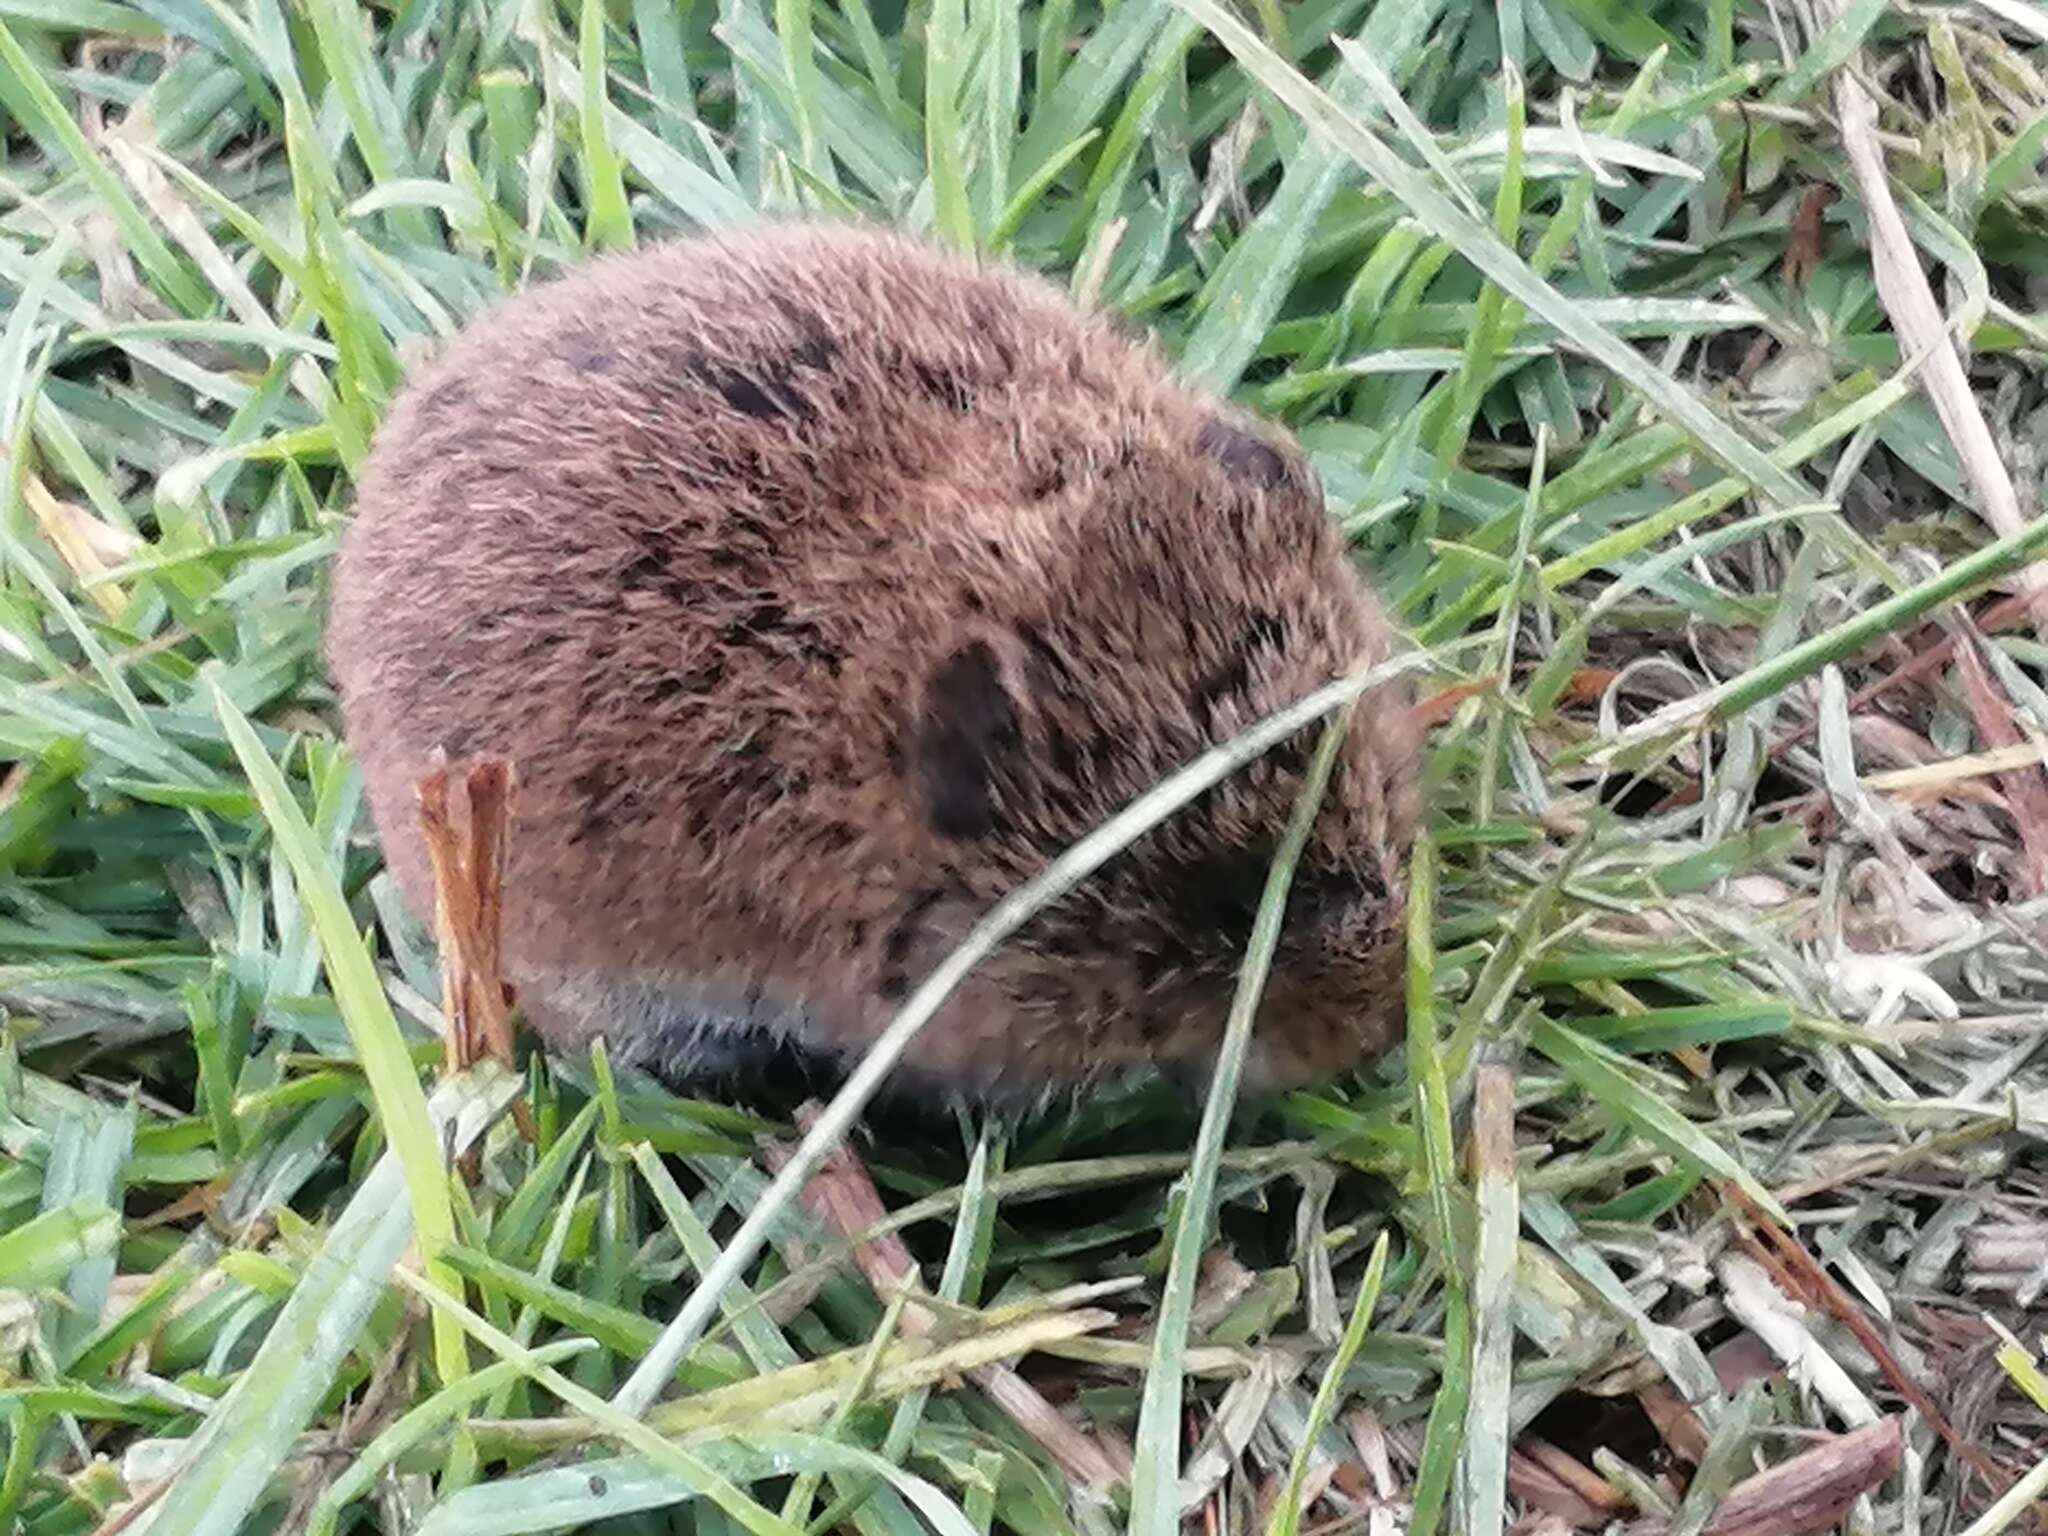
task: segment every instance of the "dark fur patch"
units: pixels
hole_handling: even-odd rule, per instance
[[[722,653],[713,648],[691,664],[674,670],[654,674],[646,686],[645,695],[650,701],[657,703],[683,696],[703,697],[714,693],[723,682],[727,671],[726,660]]]
[[[1288,482],[1289,474],[1285,458],[1277,449],[1252,434],[1213,417],[1204,422],[1197,435],[1197,447],[1206,456],[1220,464],[1235,478],[1268,490],[1278,489]]]
[[[803,624],[796,629],[796,641],[799,652],[807,660],[821,667],[833,677],[839,674],[847,658],[844,648],[829,638],[824,630],[817,625]]]
[[[820,329],[812,332],[799,346],[793,355],[796,362],[799,366],[815,371],[822,371],[828,368],[838,354],[838,344]]]
[[[699,596],[697,586],[687,579],[677,563],[659,550],[648,548],[639,552],[619,571],[622,589],[654,592],[668,602],[685,607],[693,605]]]
[[[545,628],[537,628],[521,635],[512,649],[513,658],[523,664],[538,663],[551,655],[558,649],[569,642],[569,637],[558,631]]]
[[[846,652],[820,624],[810,619],[792,615],[787,605],[778,599],[764,598],[722,627],[719,637],[722,644],[731,647],[794,655],[836,676],[845,662]]]
[[[787,606],[776,598],[761,599],[746,612],[724,626],[720,633],[722,643],[733,646],[747,646],[782,633],[789,617]]]
[[[743,415],[758,419],[809,415],[808,407],[778,394],[773,396],[757,380],[737,372],[723,372],[715,376],[714,385],[729,406]]]
[[[1207,717],[1217,703],[1230,698],[1248,696],[1252,680],[1251,653],[1260,647],[1276,653],[1286,648],[1289,627],[1281,616],[1261,610],[1251,617],[1242,649],[1209,669],[1196,682],[1189,695],[1190,710],[1199,720]]]
[[[1158,871],[1150,883],[1155,900],[1171,915],[1172,926],[1199,952],[1226,953],[1246,943],[1258,908],[1273,850],[1256,845],[1241,849],[1229,849],[1205,858],[1175,862]]]
[[[1282,774],[1298,778],[1306,772],[1312,752],[1319,739],[1316,733],[1321,727],[1313,727],[1275,744],[1266,754],[1264,761]]]
[[[1036,624],[1026,623],[1018,626],[1017,632],[1024,642],[1029,653],[1027,663],[1031,687],[1035,695],[1074,696],[1084,691],[1067,654],[1065,638]]]
[[[817,835],[817,843],[820,851],[828,854],[843,852],[856,844],[860,837],[855,828],[846,823],[834,822],[821,827]]]
[[[759,733],[730,748],[725,755],[723,777],[735,791],[750,797],[775,786],[778,775],[767,744]]]
[[[910,991],[911,977],[906,969],[924,935],[924,917],[944,898],[941,890],[928,888],[918,893],[891,927],[883,942],[882,969],[876,988],[877,994],[888,1002],[900,1002]]]
[[[769,303],[794,333],[802,337],[792,354],[797,364],[816,370],[823,370],[838,356],[839,346],[819,313],[780,294],[770,294]]]
[[[921,925],[926,914],[943,899],[943,892],[928,888],[918,894],[904,913],[892,927],[884,942],[884,961],[891,968],[901,967],[907,962],[921,934]]]
[[[773,725],[762,725],[755,734],[730,746],[721,754],[705,779],[710,792],[705,798],[707,811],[705,824],[713,837],[730,837],[795,793],[795,786],[772,748]]]
[[[1049,499],[1065,490],[1068,478],[1063,467],[1055,463],[1049,470],[1033,479],[1026,488],[1027,498],[1036,501]]]
[[[1007,379],[1015,373],[1018,360],[1016,349],[1006,335],[1014,326],[1014,319],[1008,312],[1008,305],[994,295],[993,291],[984,291],[969,298],[967,309],[977,342],[993,356],[998,377]]]
[[[733,411],[756,420],[784,419],[807,422],[816,420],[817,408],[804,389],[801,375],[819,373],[829,368],[839,351],[835,341],[821,330],[815,330],[788,352],[766,360],[756,369],[722,365],[693,352],[685,361],[685,371],[715,391]]]
[[[972,413],[974,402],[973,392],[966,381],[955,372],[923,361],[912,361],[911,371],[921,390],[956,414],[964,415]]]
[[[1003,682],[995,653],[986,642],[976,641],[954,652],[935,671],[927,687],[913,752],[931,826],[943,836],[964,840],[986,837],[998,828],[997,779],[1012,770],[1024,745],[1016,706]]]
[[[571,332],[564,338],[560,356],[580,373],[601,374],[611,372],[618,364],[617,354],[599,336],[587,331]]]
[[[677,1003],[654,1021],[644,1036],[618,1043],[617,1063],[640,1068],[671,1088],[698,1092],[713,1084],[744,1100],[756,1100],[766,1091],[830,1081],[834,1064],[827,1055],[759,1028],[751,1018],[704,1014]]]
[[[570,843],[582,843],[603,838],[622,824],[638,819],[641,806],[639,791],[628,780],[624,768],[617,764],[605,764],[577,775],[570,786],[580,802],[569,837]]]
[[[1240,653],[1213,668],[1198,680],[1190,696],[1190,708],[1199,716],[1205,715],[1221,700],[1242,695],[1248,686],[1250,675],[1249,657]]]

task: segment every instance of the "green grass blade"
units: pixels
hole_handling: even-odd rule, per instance
[[[121,1217],[102,1200],[84,1197],[57,1208],[47,1210],[7,1232],[8,1241],[0,1247],[0,1285],[15,1290],[32,1290],[56,1284],[83,1263],[112,1252],[121,1235]]]
[[[961,0],[933,0],[927,24],[925,67],[926,89],[924,124],[935,233],[943,244],[970,255],[977,246],[974,217],[963,165],[961,132],[958,114],[964,23]]]
[[[1094,126],[1171,15],[1171,0],[1124,0],[1090,36],[1078,55],[1064,65],[1054,86],[1038,102],[1013,158],[1014,173],[1028,179],[1049,159]]]
[[[1134,1536],[1174,1536],[1181,1528],[1180,1462],[1184,1356],[1201,1263],[1215,1219],[1216,1178],[1256,1013],[1276,950],[1294,870],[1306,843],[1351,719],[1352,707],[1346,704],[1326,726],[1269,871],[1239,977],[1187,1173],[1179,1188],[1179,1222],[1170,1237],[1170,1261],[1157,1312],[1138,1422],[1128,1531]]]
[[[607,116],[608,103],[604,63],[605,8],[603,0],[585,0],[580,9],[579,56],[581,95],[581,162],[588,207],[585,239],[591,250],[626,250],[634,244],[634,231],[617,154],[612,144]]]
[[[1537,275],[1485,225],[1441,193],[1392,152],[1353,115],[1338,107],[1213,0],[1174,0],[1202,23],[1267,87],[1315,129],[1331,137],[1436,233],[1491,280],[1587,355],[1601,363],[1693,436],[1701,448],[1771,497],[1792,504],[1806,499],[1805,489],[1713,413],[1688,390],[1664,374],[1613,333],[1586,320],[1578,307]]]
[[[1367,1337],[1382,1285],[1389,1251],[1389,1233],[1383,1230],[1375,1241],[1346,1329],[1324,1372],[1311,1406],[1305,1431],[1290,1464],[1290,1469],[1267,1529],[1267,1536],[1299,1536],[1302,1521],[1301,1494],[1309,1471],[1311,1454],[1318,1438],[1333,1419],[1341,1398],[1344,1379]]]
[[[1529,1038],[1532,1046],[1573,1077],[1605,1109],[1675,1157],[1708,1176],[1736,1184],[1765,1211],[1788,1225],[1790,1218],[1756,1176],[1702,1128],[1684,1116],[1663,1097],[1643,1084],[1621,1057],[1576,1032],[1548,1020],[1538,1020]]]
[[[52,156],[66,160],[79,172],[121,232],[124,241],[165,299],[188,316],[201,316],[212,308],[209,294],[161,236],[150,219],[98,154],[4,20],[0,20],[0,91],[16,115]]]
[[[754,1536],[802,1536],[798,1529],[754,1500],[731,1481],[706,1464],[695,1451],[685,1449],[561,1375],[516,1340],[496,1328],[449,1293],[426,1282],[401,1273],[399,1280],[440,1314],[455,1318],[464,1330],[501,1359],[518,1365],[526,1374],[611,1437],[649,1460],[654,1467],[695,1496],[707,1499]]]
[[[1199,317],[1177,359],[1178,372],[1192,384],[1221,392],[1233,389],[1278,316],[1308,254],[1319,222],[1344,186],[1357,176],[1351,157],[1326,140],[1311,140],[1288,162],[1280,186],[1249,229],[1231,246],[1198,301]],[[1445,0],[1421,0],[1414,4],[1377,6],[1356,41],[1375,56],[1392,60],[1394,73],[1405,79],[1419,61],[1422,45]],[[1355,111],[1365,105],[1365,86],[1348,73],[1331,83],[1334,100]]]
[[[524,1373],[520,1363],[502,1360],[475,1371],[417,1404],[376,1436],[322,1492],[307,1519],[306,1536],[333,1536],[343,1510],[369,1493],[375,1481],[432,1434],[460,1417]],[[533,1359],[549,1367],[597,1347],[589,1340],[569,1338],[534,1348]]]
[[[326,854],[280,772],[245,717],[214,681],[210,681],[212,704],[297,882],[299,898],[318,943],[333,994],[367,1079],[382,1127],[401,1166],[431,1276],[459,1293],[460,1283],[434,1256],[454,1240],[455,1230],[440,1146],[413,1063],[369,953],[353,921]],[[437,1331],[437,1361],[446,1384],[465,1371],[461,1341],[443,1322]]]
[[[414,1234],[414,1201],[407,1197],[409,1180],[394,1154],[386,1154],[362,1181],[272,1324],[255,1356],[189,1442],[170,1487],[155,1510],[150,1529],[157,1536],[215,1536],[235,1530],[262,1496],[331,1385],[344,1358],[358,1346],[364,1325]],[[430,1133],[437,1150],[445,1133],[452,1154],[462,1153],[510,1103],[521,1083],[501,1070],[484,1068],[445,1083],[434,1095]]]

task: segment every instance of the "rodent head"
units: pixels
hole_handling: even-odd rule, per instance
[[[905,949],[933,962],[986,905],[1178,766],[1324,684],[1389,656],[1390,629],[1351,568],[1311,470],[1295,449],[1212,404],[1195,404],[1092,470],[1071,515],[1034,521],[1010,508],[1001,520],[1029,540],[1043,580],[975,582],[971,559],[961,627],[934,645],[908,726],[903,765],[935,842],[934,859],[974,900],[934,890]],[[971,1011],[1012,1036],[998,1059],[1088,1049],[1090,1073],[1150,1062],[1183,1073],[1205,1073],[1220,1035],[1270,863],[1324,726],[1314,725],[1174,814],[1032,922],[982,968]],[[1388,685],[1361,701],[1295,878],[1250,1060],[1252,1082],[1281,1087],[1361,1063],[1388,1045],[1401,1014],[1401,936],[1406,859],[1415,817],[1412,782],[1415,736],[1405,692]],[[1044,1077],[1072,1078],[1064,1063],[1047,1061]],[[975,890],[968,872],[1003,882]]]

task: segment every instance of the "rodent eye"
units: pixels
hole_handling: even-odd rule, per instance
[[[1347,869],[1320,869],[1298,868],[1290,893],[1290,916],[1294,922],[1304,925],[1322,925],[1342,920],[1366,899],[1368,882],[1359,872]]]

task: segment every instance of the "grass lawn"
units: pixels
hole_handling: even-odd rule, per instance
[[[1114,0],[112,0],[0,0],[0,443],[0,1533],[664,1533],[1457,1532],[1989,1532],[2037,1527],[2048,1478],[2048,1065],[2048,587],[2029,587],[2048,453],[2048,11],[2033,0]],[[325,571],[381,414],[413,362],[503,293],[604,250],[791,211],[882,219],[1041,270],[1155,333],[1183,376],[1290,425],[1417,655],[1434,725],[1413,891],[1408,1049],[1315,1091],[1200,1110],[1143,1086],[1020,1125],[875,1118],[807,1184],[798,1106],[683,1101],[591,1061],[443,1067],[440,965],[383,874],[319,657]]]

